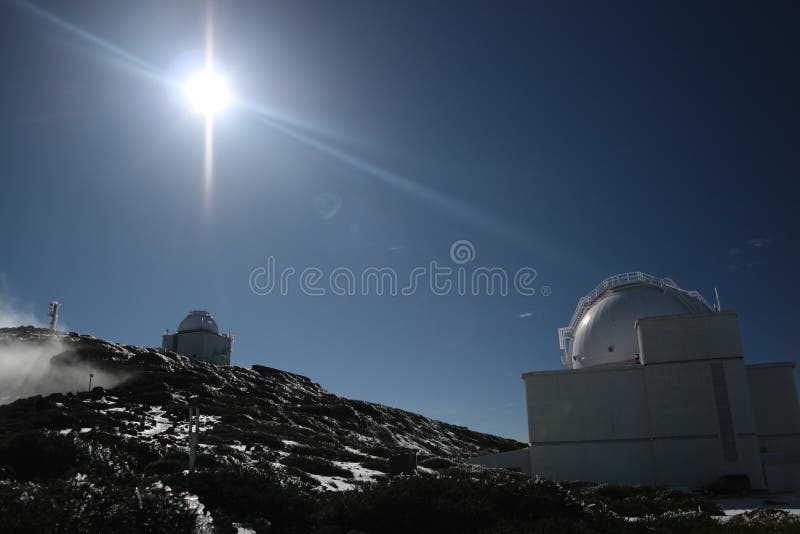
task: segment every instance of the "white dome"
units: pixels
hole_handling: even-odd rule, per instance
[[[179,324],[177,332],[195,331],[199,330],[212,332],[219,335],[219,328],[209,312],[200,310],[194,310],[189,313],[183,321]]]
[[[647,317],[711,312],[712,308],[697,292],[681,290],[671,279],[659,279],[643,273],[635,272],[613,276],[605,280],[590,293],[580,300],[570,325],[559,330],[560,341],[565,352],[563,361],[568,367],[579,368],[618,362],[631,362],[638,356],[639,348],[635,328],[636,320]]]

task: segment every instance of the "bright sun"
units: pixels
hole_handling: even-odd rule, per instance
[[[183,89],[186,96],[193,111],[206,115],[213,115],[223,110],[229,103],[231,99],[231,94],[225,79],[212,71],[205,70],[195,74],[186,83]]]

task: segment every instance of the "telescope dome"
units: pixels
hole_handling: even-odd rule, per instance
[[[219,328],[209,312],[201,310],[194,310],[189,313],[184,320],[182,320],[177,329],[178,332],[199,331],[207,331],[215,334],[219,334]]]
[[[678,287],[672,280],[656,278],[642,273],[634,272],[614,276],[605,280],[590,293],[580,300],[570,325],[559,330],[560,343],[565,351],[563,362],[574,369],[612,363],[633,362],[638,356],[639,349],[635,326],[637,320],[648,317],[712,312],[713,308],[696,291],[686,291]]]

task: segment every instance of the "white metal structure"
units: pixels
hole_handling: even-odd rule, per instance
[[[56,301],[52,301],[50,304],[48,314],[50,318],[50,324],[49,329],[55,331],[56,329],[58,318],[58,311],[60,303]]]
[[[570,369],[617,362],[634,361],[638,356],[635,323],[638,319],[654,316],[707,313],[715,309],[696,291],[688,291],[681,288],[670,278],[660,278],[640,272],[628,272],[615,275],[605,279],[579,301],[569,325],[558,330],[560,348],[563,350],[562,363]]]

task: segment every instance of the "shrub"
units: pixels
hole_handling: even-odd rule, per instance
[[[355,410],[343,402],[335,402],[330,404],[305,404],[299,407],[298,411],[314,415],[327,416],[342,422],[353,422],[357,417]]]
[[[451,469],[438,476],[432,475],[404,476],[382,480],[361,490],[327,494],[318,509],[313,521],[319,532],[334,534],[344,534],[352,530],[367,532],[396,533],[416,532],[423,533],[458,532],[463,533],[492,532],[524,532],[537,531],[544,524],[569,520],[569,524],[591,523],[592,517],[578,502],[568,497],[567,492],[554,483],[539,481],[523,475]]]
[[[800,517],[794,515],[784,510],[776,510],[759,508],[733,516],[726,525],[732,528],[751,529],[763,532],[800,532]]]
[[[452,467],[456,465],[456,463],[450,460],[444,458],[438,457],[431,457],[423,460],[419,462],[419,465],[431,469],[442,469]]]
[[[295,445],[288,447],[289,452],[296,453],[300,455],[320,457],[328,460],[347,461],[352,462],[361,460],[363,456],[351,452],[341,447],[335,448],[331,446],[324,446],[312,444],[304,445],[299,446]]]
[[[667,512],[682,511],[701,511],[708,514],[722,514],[720,508],[699,496],[668,488],[663,488],[643,486],[627,486],[607,484],[593,484],[585,483],[570,483],[564,484],[572,489],[587,503],[599,504],[620,515],[631,517],[642,517],[650,515],[659,515]]]
[[[253,524],[268,520],[275,532],[294,533],[307,532],[307,521],[313,510],[315,498],[305,486],[293,482],[286,476],[279,472],[240,468],[226,470],[195,472],[175,482],[198,496],[203,504],[210,510],[218,510],[235,521]]]
[[[353,474],[350,470],[340,467],[325,459],[316,457],[293,454],[282,458],[280,462],[284,465],[294,467],[308,473],[326,476],[336,476],[344,478],[353,478]]]
[[[365,458],[358,461],[365,468],[386,473],[390,473],[389,462],[383,459],[371,458]]]
[[[162,474],[179,473],[188,468],[188,459],[181,460],[173,458],[164,458],[151,462],[145,466],[144,471],[147,474]]]
[[[361,449],[364,453],[369,455],[376,456],[384,458],[388,458],[390,456],[390,452],[388,448],[383,446],[369,446]]]
[[[39,432],[33,431],[27,431],[10,436],[5,443],[0,446],[0,464],[6,467],[20,480],[46,479],[61,476],[78,463],[78,452],[74,442],[71,438],[59,435],[46,436]]]
[[[91,483],[57,480],[40,486],[33,484],[0,485],[0,532],[99,532],[140,533],[159,532],[190,533],[195,532],[195,516],[181,496],[159,489],[140,488],[138,496],[134,485],[105,484],[101,486],[95,480]]]

